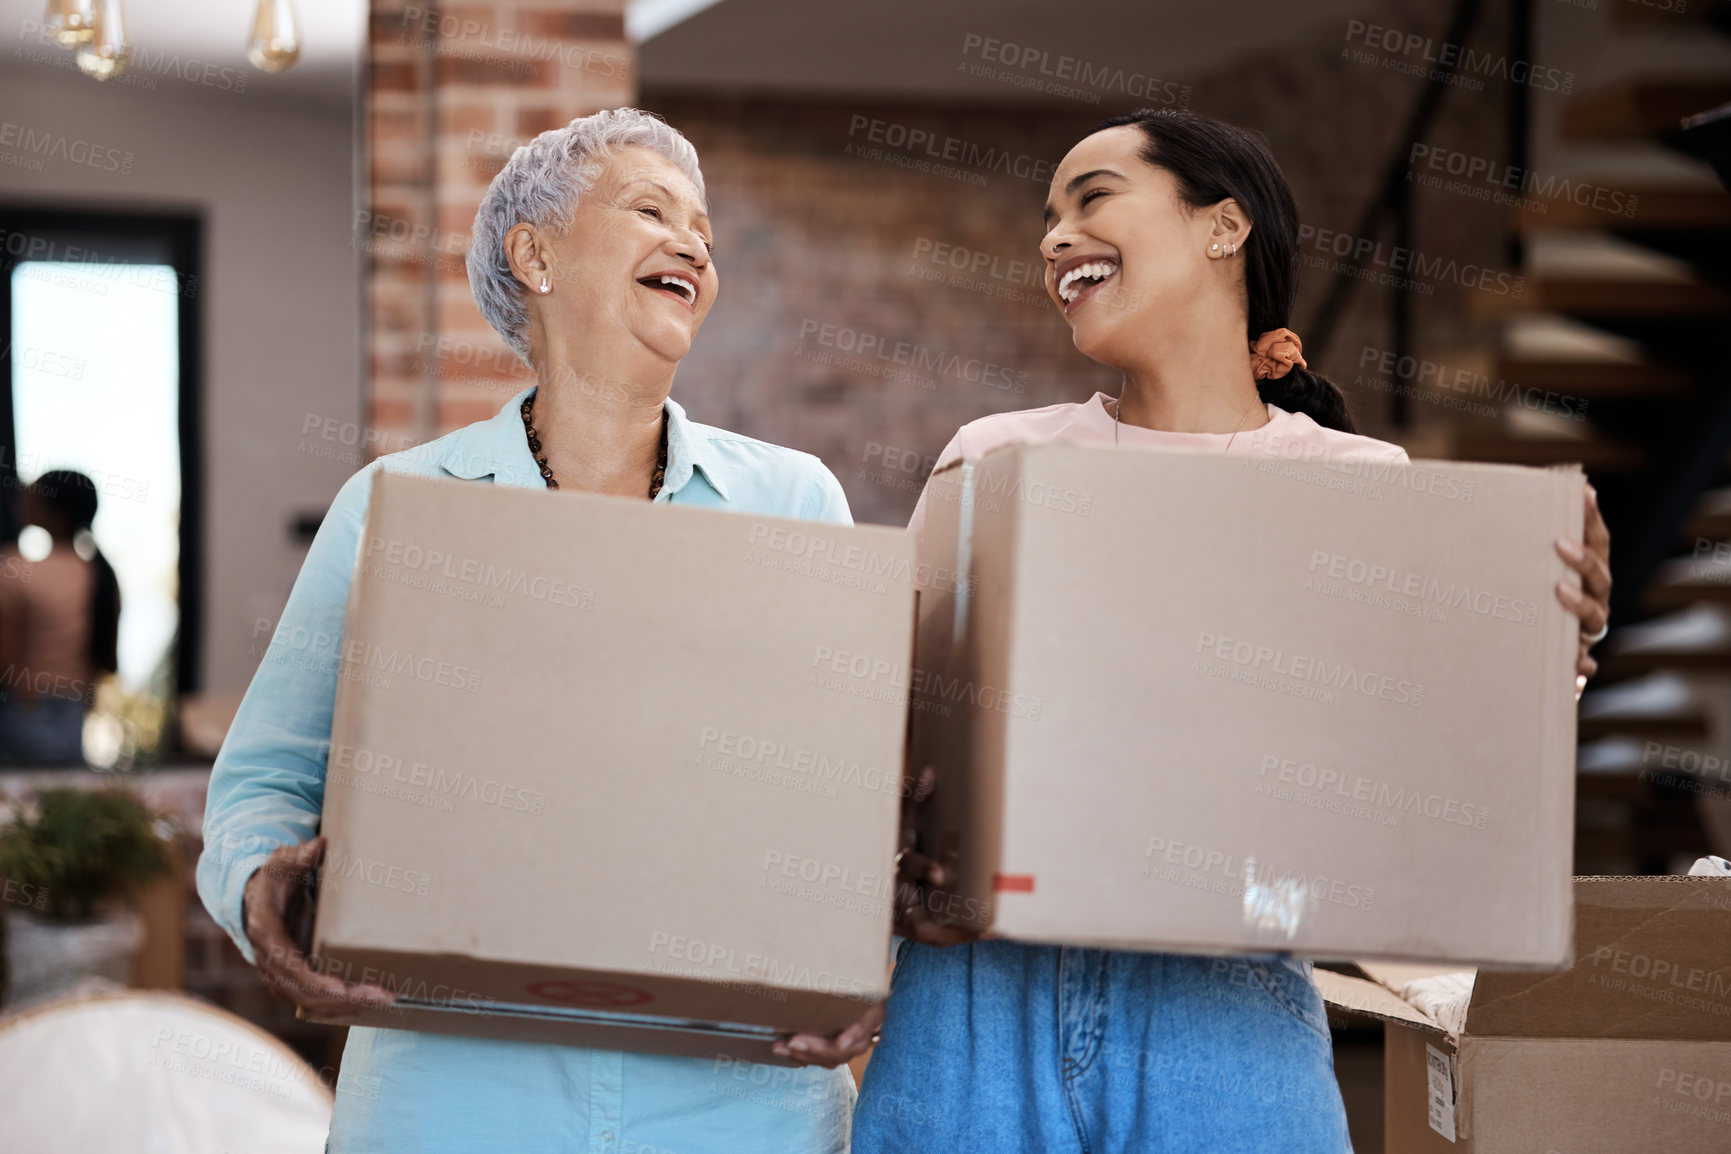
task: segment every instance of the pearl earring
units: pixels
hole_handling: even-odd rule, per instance
[[[1221,247],[1219,243],[1216,242],[1211,244],[1209,248],[1209,253],[1218,253]]]
[[[550,291],[550,285],[548,279],[544,277],[541,282],[539,291],[544,294]]]

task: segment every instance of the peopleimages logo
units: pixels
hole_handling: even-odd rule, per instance
[[[1718,1079],[1712,1074],[1704,1074],[1682,1071],[1669,1067],[1661,1067],[1657,1081],[1657,1089],[1668,1090],[1677,1095],[1719,1105],[1731,1103],[1731,1080]]]
[[[1336,689],[1416,707],[1423,703],[1424,685],[1342,663],[1331,664],[1324,658],[1299,654],[1243,640],[1236,640],[1204,631],[1198,633],[1193,652],[1198,655],[1199,661],[1211,658],[1238,666],[1253,674],[1287,678],[1297,682]]]
[[[1436,173],[1462,178],[1461,183],[1469,187],[1483,186],[1489,190],[1505,190],[1548,200],[1566,200],[1576,205],[1631,218],[1635,216],[1639,201],[1638,196],[1597,184],[1552,174],[1542,174],[1532,169],[1424,143],[1415,143],[1410,150],[1408,179],[1432,187],[1447,187]],[[1542,213],[1548,209],[1542,201],[1533,201],[1530,206]],[[1421,163],[1432,172],[1416,172]]]
[[[1438,471],[1423,464],[1397,463],[1385,457],[1377,458],[1350,452],[1338,453],[1302,439],[1276,435],[1263,444],[1264,453],[1244,455],[1242,467],[1267,472],[1276,472],[1288,478],[1322,485],[1327,479],[1307,474],[1305,469],[1290,469],[1282,466],[1313,466],[1361,483],[1351,487],[1376,500],[1384,499],[1385,490],[1400,489],[1453,501],[1473,502],[1477,482]]]
[[[815,969],[802,963],[782,963],[772,956],[741,950],[731,945],[656,929],[651,935],[649,953],[685,963],[707,973],[726,973],[744,980],[780,987],[819,991],[857,999],[869,999],[874,991],[861,979],[837,974],[827,969]]]
[[[158,88],[156,76],[169,76],[191,84],[239,95],[245,93],[248,76],[245,68],[216,65],[193,57],[184,59],[169,50],[153,51],[148,45],[138,44],[133,47],[126,70],[105,83],[129,85],[148,91]],[[69,71],[77,67],[77,63],[37,21],[27,19],[21,23],[18,40],[31,42],[14,50],[14,56]]]
[[[360,856],[333,850],[327,855],[319,874],[321,889],[332,892],[340,890],[347,882],[359,882],[417,896],[428,896],[434,879],[432,874],[377,860],[370,860]]]
[[[546,794],[473,774],[408,760],[399,756],[345,743],[336,743],[327,752],[327,764],[331,778],[338,784],[361,784],[365,779],[388,780],[445,797],[461,799],[510,810],[538,815],[545,810]]]
[[[565,37],[538,35],[511,27],[498,27],[449,12],[409,5],[402,8],[400,41],[423,47],[435,47],[441,55],[457,54],[460,58],[483,59],[506,71],[523,71],[518,66],[523,60],[550,63],[608,78],[628,78],[632,72],[629,58],[574,43]],[[491,52],[521,59],[514,60],[457,53],[454,42],[472,43]],[[464,13],[479,9],[458,9]],[[411,32],[419,39],[409,39]]]
[[[1521,299],[1524,291],[1524,276],[1510,274],[1485,266],[1427,255],[1421,251],[1401,246],[1386,246],[1378,240],[1301,223],[1299,230],[1299,247],[1313,249],[1315,253],[1302,256],[1304,263],[1315,266],[1331,257],[1339,258],[1346,264],[1326,263],[1326,267],[1339,271],[1356,264],[1363,273],[1366,263],[1385,271],[1364,279],[1375,279],[1393,288],[1413,290],[1434,289],[1435,283],[1447,281],[1465,288]]]
[[[1380,590],[1450,609],[1465,608],[1482,616],[1533,626],[1538,622],[1539,605],[1535,602],[1496,593],[1458,581],[1448,581],[1403,570],[1384,564],[1313,549],[1308,573],[1353,585]]]
[[[389,649],[361,640],[349,640],[342,649],[346,670],[356,679],[364,679],[367,671],[375,670],[380,673],[406,675],[427,683],[474,692],[479,689],[481,678],[479,671],[427,656],[394,648]],[[389,688],[387,683],[377,687]]]
[[[1033,695],[1014,693],[961,678],[946,677],[940,672],[908,666],[879,657],[819,646],[814,650],[812,683],[857,696],[865,696],[898,703],[911,699],[911,708],[948,717],[952,705],[963,705],[979,711],[1001,713],[1037,722],[1043,714],[1043,698]]]
[[[1594,969],[1602,968],[1676,990],[1699,994],[1718,999],[1731,999],[1731,976],[1723,970],[1711,970],[1698,967],[1685,968],[1674,961],[1621,949],[1612,944],[1595,948],[1589,960]]]
[[[1150,836],[1144,852],[1143,877],[1163,881],[1178,881],[1190,887],[1226,894],[1241,893],[1255,864],[1254,858],[1196,844],[1179,842],[1158,836]],[[1269,870],[1264,866],[1255,870],[1255,878],[1273,878],[1273,884],[1289,883],[1316,900],[1355,909],[1369,910],[1373,908],[1376,891],[1373,887],[1296,871]],[[1188,871],[1189,877],[1178,870]]]
[[[1143,104],[1154,103],[1185,107],[1190,95],[1191,87],[1171,81],[1163,81],[1144,72],[1095,63],[1042,49],[972,33],[964,34],[962,56],[1011,70],[1011,75],[990,67],[982,69],[964,62],[964,72],[1024,88],[1099,104],[1099,89],[1123,94]]]
[[[1492,407],[1487,416],[1503,405],[1518,405],[1526,409],[1585,421],[1588,399],[1537,388],[1500,378],[1493,381],[1488,375],[1471,368],[1454,366],[1367,345],[1361,347],[1359,368],[1372,367],[1378,372],[1414,386],[1408,395],[1423,395],[1427,391],[1457,393],[1482,399]]]
[[[480,587],[490,592],[517,595],[559,606],[589,610],[593,608],[596,591],[582,585],[507,567],[502,568],[487,560],[452,555],[436,549],[427,549],[413,543],[372,536],[367,541],[366,557],[370,561],[382,561],[393,566]]]
[[[802,346],[808,342],[842,353],[853,354],[863,362],[870,364],[868,358],[916,372],[927,372],[948,376],[1017,394],[1025,393],[1029,373],[977,357],[966,357],[961,354],[908,341],[892,339],[876,333],[805,318],[801,324],[798,338]],[[809,355],[805,358],[825,363],[816,356]]]
[[[1425,75],[1448,70],[1467,79],[1493,78],[1545,91],[1569,94],[1574,90],[1574,72],[1543,66],[1495,52],[1483,52],[1451,42],[1352,19],[1347,22],[1345,40],[1390,54],[1407,66],[1396,70]]]
[[[124,175],[131,174],[134,161],[134,153],[93,142],[70,138],[63,134],[39,130],[8,121],[0,121],[0,148],[20,148],[29,154]]]
[[[851,140],[844,153],[875,158],[862,148],[864,144],[880,145],[930,161],[963,165],[979,174],[996,173],[1026,179],[1044,186],[1049,183],[1056,169],[1055,161],[1017,153],[916,127],[853,113],[847,133]],[[863,142],[855,142],[855,136],[863,136]]]
[[[757,772],[737,772],[743,769],[796,774],[813,782],[843,784],[867,791],[900,795],[903,789],[900,766],[878,767],[841,754],[831,755],[782,741],[706,726],[700,733],[696,763],[699,767],[736,776],[757,777]]]
[[[1481,830],[1487,827],[1489,812],[1487,807],[1474,805],[1443,795],[1395,785],[1356,774],[1351,774],[1332,766],[1320,767],[1315,764],[1282,757],[1276,754],[1264,754],[1260,761],[1259,778],[1347,801],[1363,803],[1390,811],[1421,816],[1442,822]]]

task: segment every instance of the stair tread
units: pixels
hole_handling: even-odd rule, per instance
[[[1461,430],[1452,437],[1449,454],[1453,459],[1481,462],[1529,465],[1545,465],[1578,462],[1589,472],[1616,472],[1638,470],[1646,464],[1647,456],[1640,448],[1622,442],[1601,438],[1586,439],[1534,437],[1505,433],[1496,433]]]
[[[1686,540],[1731,541],[1731,486],[1704,491],[1699,497],[1684,526],[1684,536]]]
[[[1600,652],[1601,667],[1608,673],[1629,673],[1660,670],[1706,670],[1731,668],[1731,611],[1719,605],[1697,603],[1677,612],[1645,622],[1620,627]]]
[[[1587,394],[1668,394],[1686,391],[1694,385],[1693,375],[1677,367],[1644,361],[1632,362],[1604,359],[1503,356],[1495,363],[1499,377],[1531,387],[1560,388]]]
[[[1678,607],[1699,603],[1731,603],[1731,562],[1710,557],[1699,558],[1690,557],[1675,559],[1662,563],[1646,590],[1645,601],[1654,608]]]
[[[1607,645],[1608,653],[1691,652],[1712,649],[1731,649],[1731,612],[1719,606],[1699,605],[1661,617],[1621,627]]]
[[[1481,317],[1498,317],[1538,311],[1551,311],[1590,317],[1713,319],[1731,317],[1731,288],[1695,280],[1551,276],[1527,276],[1520,297],[1481,292],[1469,296],[1470,309]]]
[[[1610,716],[1591,719],[1581,718],[1578,724],[1578,735],[1583,740],[1619,735],[1636,734],[1652,738],[1704,738],[1709,732],[1709,719],[1704,711],[1697,710],[1690,713],[1644,716]]]
[[[1731,83],[1720,77],[1638,79],[1576,96],[1563,107],[1559,123],[1560,134],[1568,138],[1620,138],[1675,135],[1681,131],[1681,119],[1731,101]]]
[[[1583,719],[1603,720],[1617,718],[1680,716],[1700,710],[1699,701],[1693,688],[1685,678],[1669,674],[1655,674],[1645,677],[1589,690],[1580,700],[1577,714]]]
[[[1680,585],[1731,585],[1731,562],[1710,557],[1700,557],[1675,558],[1662,564],[1655,578],[1656,583],[1674,587]]]
[[[1606,188],[1624,193],[1627,214],[1580,204],[1566,196],[1554,197],[1539,196],[1537,190],[1517,194],[1537,202],[1513,209],[1514,224],[1524,232],[1552,229],[1683,230],[1731,227],[1731,194],[1716,188],[1620,187],[1615,180],[1580,177],[1570,179],[1572,187]]]

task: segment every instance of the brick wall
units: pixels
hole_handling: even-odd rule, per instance
[[[723,289],[673,392],[697,419],[819,454],[842,481],[859,521],[904,523],[932,458],[959,425],[989,412],[1083,399],[1096,390],[1116,392],[1116,375],[1080,356],[1038,284],[1039,213],[1051,167],[1092,123],[1148,100],[1110,92],[1048,108],[962,107],[636,91],[633,49],[623,41],[622,0],[592,0],[582,10],[506,4],[429,10],[375,2],[371,54],[371,383],[370,417],[384,452],[490,415],[531,378],[478,317],[461,266],[468,227],[488,181],[520,139],[599,108],[635,101],[665,116],[699,147],[709,188]],[[1411,76],[1349,59],[1333,31],[1235,65],[1162,97],[1264,132],[1291,181],[1307,224],[1352,231],[1422,84]],[[1501,210],[1479,200],[1420,194],[1416,245],[1460,262],[1501,263]],[[1386,434],[1387,394],[1352,386],[1360,351],[1386,345],[1389,289],[1363,285],[1321,368],[1346,385],[1365,431]],[[1433,140],[1478,154],[1500,156],[1505,89],[1451,93]],[[1415,298],[1421,344],[1450,346],[1481,339],[1460,284],[1442,282]],[[901,131],[957,140],[979,161],[920,170],[923,151],[888,144]],[[1296,317],[1301,336],[1331,278],[1324,269],[1306,267]],[[1415,0],[1373,4],[1392,26],[1428,27],[1436,16]],[[1413,416],[1419,431],[1442,415],[1419,403]],[[1485,18],[1478,43],[1494,41],[1498,20]]]
[[[552,0],[542,3],[472,3],[441,7],[372,0],[366,106],[368,138],[367,207],[357,222],[357,238],[368,255],[369,378],[368,415],[380,452],[399,449],[493,414],[508,395],[530,382],[526,371],[482,319],[469,290],[463,260],[475,210],[495,172],[523,140],[574,118],[635,100],[635,53],[624,37],[624,0]]]
[[[821,455],[846,488],[857,521],[904,524],[934,456],[962,423],[992,412],[1086,399],[1095,391],[1117,392],[1118,376],[1078,354],[1039,284],[1040,213],[1051,167],[1093,123],[1147,101],[1114,94],[1049,108],[941,107],[842,100],[732,99],[649,90],[641,101],[691,137],[702,158],[716,230],[722,293],[673,389],[695,418]],[[1331,34],[1255,58],[1164,98],[1263,132],[1293,186],[1305,224],[1351,232],[1372,194],[1421,85],[1411,77],[1349,60]],[[1362,430],[1387,436],[1388,395],[1352,384],[1361,352],[1385,345],[1391,289],[1362,284],[1320,368],[1346,387]],[[1419,195],[1416,246],[1461,262],[1499,265],[1504,225],[1496,206],[1458,197]],[[1505,91],[1452,92],[1432,139],[1476,153],[1501,155]],[[1415,298],[1420,339],[1431,347],[1485,339],[1486,326],[1470,321],[1465,288],[1445,280]],[[1332,278],[1326,270],[1304,268],[1295,323],[1302,336]],[[928,146],[893,145],[920,132],[961,143],[944,170],[918,168]],[[1433,405],[1417,403],[1409,442],[1442,416]],[[1384,5],[1390,23],[1425,27],[1398,2]],[[1486,19],[1479,43],[1493,42],[1498,25]]]

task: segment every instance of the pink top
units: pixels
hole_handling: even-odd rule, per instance
[[[1368,437],[1324,428],[1307,415],[1292,413],[1267,403],[1268,422],[1259,428],[1236,433],[1179,433],[1123,424],[1117,428],[1117,443],[1130,446],[1213,449],[1238,454],[1283,455],[1296,459],[1359,460],[1407,463],[1409,458],[1402,447]],[[939,455],[936,469],[964,457],[977,457],[995,447],[1015,441],[1050,440],[1113,444],[1115,423],[1105,404],[1110,398],[1098,392],[1088,401],[989,415],[962,426]],[[916,530],[923,523],[925,495],[923,491],[908,525]]]

